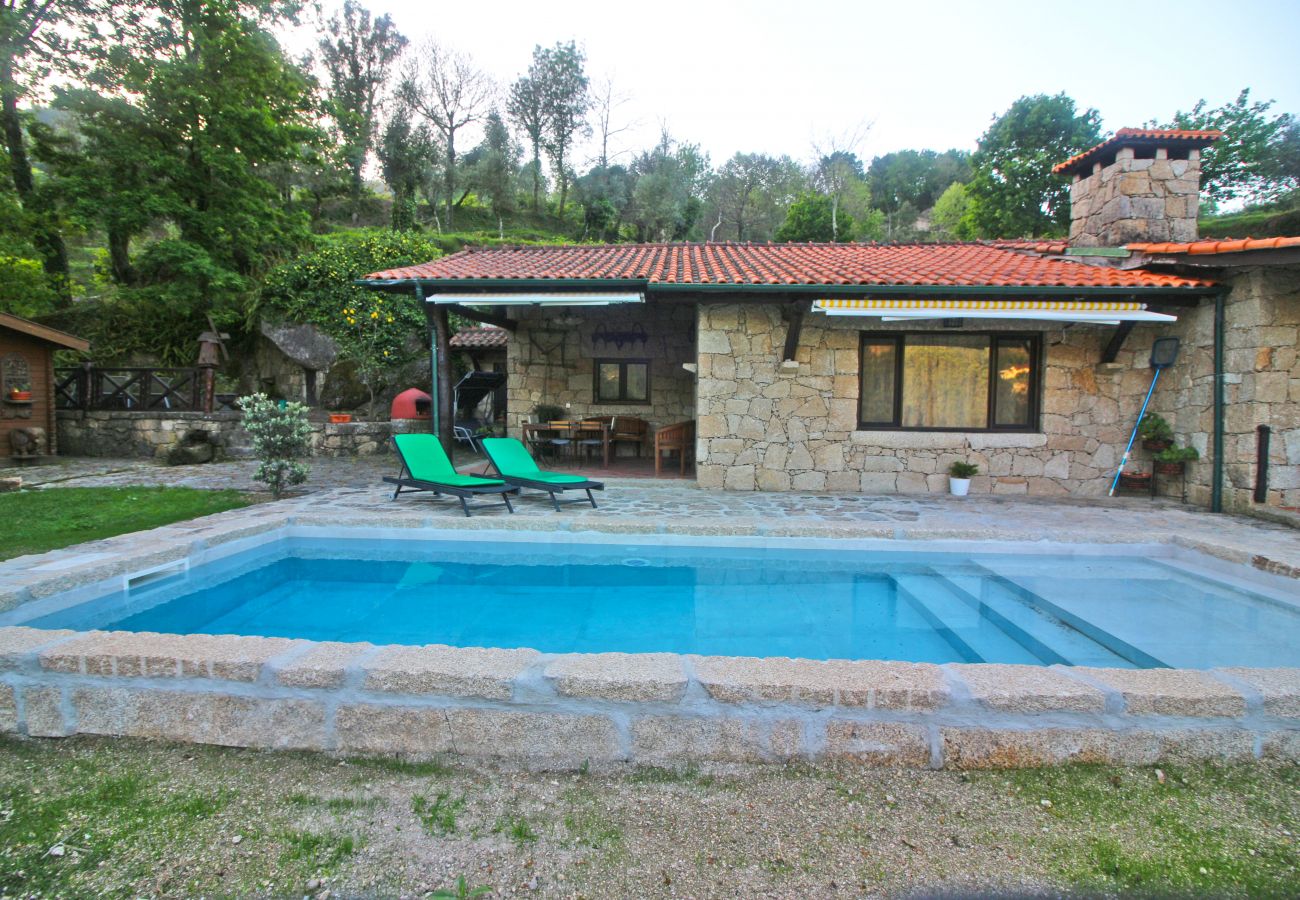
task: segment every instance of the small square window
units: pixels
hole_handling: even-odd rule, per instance
[[[625,403],[645,404],[650,402],[650,364],[648,360],[619,360],[599,359],[594,361],[594,401],[598,403]]]

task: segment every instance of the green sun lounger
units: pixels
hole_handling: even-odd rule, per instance
[[[500,479],[463,475],[455,471],[437,437],[431,434],[400,434],[392,438],[403,468],[397,477],[385,476],[382,481],[396,485],[392,500],[405,492],[429,492],[457,497],[466,516],[471,515],[466,499],[482,495],[500,495],[508,511],[514,512],[508,495],[519,490]]]
[[[604,489],[603,483],[590,480],[580,475],[548,472],[541,470],[520,441],[513,438],[485,438],[481,442],[484,451],[497,471],[507,484],[521,488],[527,488],[548,492],[557,512],[561,502],[569,503],[584,502],[582,498],[559,500],[556,495],[571,490],[585,490],[587,500],[595,509],[597,505],[591,491]]]

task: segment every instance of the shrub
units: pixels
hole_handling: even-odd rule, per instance
[[[1199,460],[1199,452],[1193,447],[1169,447],[1153,455],[1154,461],[1162,463],[1184,463]]]
[[[1149,413],[1144,415],[1138,426],[1139,435],[1144,440],[1167,441],[1173,439],[1173,431],[1167,420],[1157,414]]]
[[[288,486],[299,484],[305,481],[309,470],[307,466],[295,460],[309,455],[312,430],[308,420],[308,407],[298,402],[273,401],[262,392],[238,398],[237,404],[243,412],[243,424],[251,437],[253,450],[260,463],[254,478],[267,484],[275,499],[279,499]]]
[[[971,463],[959,461],[952,463],[949,468],[949,473],[951,477],[959,479],[969,479],[978,473],[979,469],[978,465]]]

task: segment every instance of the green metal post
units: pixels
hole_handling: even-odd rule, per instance
[[[1225,408],[1224,385],[1224,352],[1225,306],[1224,295],[1220,292],[1215,295],[1213,346],[1214,364],[1213,406],[1214,410],[1213,455],[1211,511],[1217,513],[1222,512],[1222,501],[1224,470],[1224,424]]]

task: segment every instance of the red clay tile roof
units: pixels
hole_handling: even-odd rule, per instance
[[[1212,281],[1143,271],[1094,266],[1066,260],[1053,259],[985,243],[910,244],[797,244],[675,243],[599,245],[502,247],[466,250],[423,264],[372,273],[365,280],[454,282],[575,281],[606,287],[687,285],[710,286],[867,286],[1099,288],[1202,288],[1214,286]],[[1043,242],[1025,242],[1026,250]]]
[[[1294,248],[1300,247],[1300,236],[1257,239],[1248,238],[1240,239],[1204,239],[1193,242],[1181,243],[1131,243],[1126,245],[1126,249],[1135,252],[1150,254],[1179,254],[1208,255],[1263,250]]]
[[[493,348],[507,347],[508,335],[507,330],[494,326],[463,328],[450,338],[449,345],[455,348],[470,349]]]
[[[1112,137],[1065,161],[1054,166],[1052,170],[1054,174],[1070,174],[1091,167],[1092,162],[1110,150],[1129,145],[1144,145],[1153,143],[1198,148],[1207,146],[1223,135],[1219,130],[1152,129],[1120,128]]]

